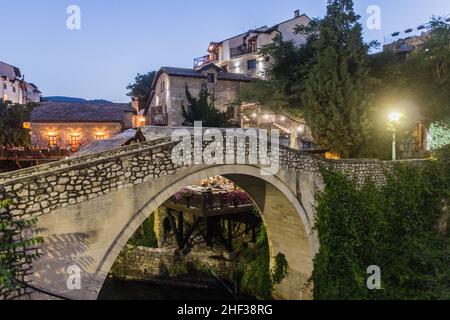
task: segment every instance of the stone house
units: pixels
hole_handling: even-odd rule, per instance
[[[125,130],[132,128],[136,114],[136,110],[127,104],[101,103],[67,103],[47,102],[35,107],[30,116],[31,141],[33,146],[40,147],[49,147],[70,148],[74,151],[95,141],[105,140],[110,138]]]
[[[306,37],[295,33],[295,28],[300,25],[307,26],[311,22],[311,18],[304,14],[301,15],[299,10],[296,10],[293,18],[271,27],[265,26],[251,30],[241,34],[219,42],[211,42],[208,47],[208,54],[199,58],[194,59],[194,69],[198,69],[210,63],[214,63],[221,67],[227,72],[245,74],[254,77],[262,77],[269,61],[260,56],[259,50],[265,46],[273,42],[277,36],[281,36],[284,41],[292,41],[296,46],[300,46],[306,43]]]
[[[420,35],[416,35],[394,41],[383,46],[383,52],[390,52],[396,55],[406,57],[412,53],[423,50],[423,46],[430,38],[431,34],[430,30],[426,32],[422,32]]]
[[[26,82],[23,77],[19,68],[13,66],[0,61],[0,99],[14,103],[18,104],[22,104],[35,103],[39,102],[41,97],[41,93],[36,85]]]
[[[192,69],[168,67],[164,67],[159,70],[154,80],[150,103],[145,112],[147,118],[147,122],[151,125],[164,126],[182,126],[185,120],[182,114],[182,105],[187,102],[186,95],[186,85],[193,97],[198,96],[203,84],[207,84],[208,89],[215,97],[215,107],[219,110],[227,113],[228,119],[231,123],[239,123],[239,113],[236,107],[232,105],[236,98],[242,85],[251,81],[251,77],[244,75],[226,72],[220,67],[214,64],[208,64],[196,70]]]

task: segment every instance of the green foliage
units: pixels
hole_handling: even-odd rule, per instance
[[[30,131],[23,128],[23,123],[27,121],[34,105],[23,105],[13,104],[0,100],[0,145],[22,146],[26,145],[30,145]]]
[[[186,94],[188,105],[182,105],[182,113],[185,120],[185,125],[193,126],[195,121],[202,121],[204,127],[228,127],[229,125],[227,120],[227,116],[225,112],[221,112],[215,108],[215,99],[213,94],[209,93],[206,83],[203,83],[199,94],[198,98],[193,97],[189,90],[188,86],[186,84]]]
[[[4,210],[9,206],[11,202],[7,200],[0,201],[0,289],[14,290],[17,286],[17,284],[14,280],[21,271],[20,268],[21,263],[32,264],[30,263],[38,257],[36,255],[26,254],[20,249],[24,248],[28,248],[39,244],[43,242],[43,238],[38,238],[26,239],[18,241],[13,241],[14,236],[22,234],[27,229],[31,228],[36,224],[37,220],[21,221],[14,221],[7,211]]]
[[[367,59],[368,47],[363,41],[362,34],[362,25],[357,21],[361,18],[354,13],[352,0],[329,0],[327,14],[320,24],[320,37],[314,44],[316,51],[313,66],[306,81],[303,94],[304,112],[305,119],[317,143],[338,153],[343,157],[348,157],[357,154],[370,132],[369,114],[373,106],[374,95],[371,89],[374,81],[370,76]]]
[[[129,244],[135,247],[138,246],[152,248],[158,248],[158,244],[156,235],[154,231],[154,215],[152,214],[138,229],[128,243]]]
[[[254,295],[264,299],[270,299],[274,286],[275,285],[281,283],[286,276],[288,271],[288,264],[285,256],[280,252],[275,258],[275,264],[272,271],[270,267],[270,256],[267,237],[265,228],[261,227],[260,231],[258,232],[256,245],[255,248],[246,248],[241,250],[241,255],[239,261],[235,267],[235,273],[234,277],[244,292]]]
[[[449,126],[444,123],[434,123],[432,124],[431,124],[429,129],[429,133],[432,138],[431,144],[430,147],[432,150],[438,149],[450,144],[450,126]]]
[[[303,120],[303,115],[301,93],[304,89],[304,81],[308,74],[315,49],[312,44],[315,39],[318,21],[313,21],[309,27],[299,26],[296,31],[305,35],[308,39],[305,45],[298,47],[291,41],[284,41],[281,36],[277,36],[273,42],[263,47],[259,53],[265,60],[270,60],[270,64],[268,64],[264,75],[267,80],[262,80],[254,81],[242,87],[239,94],[239,102],[256,103],[260,104],[268,108],[277,113],[282,114],[293,120],[299,121]]]
[[[366,144],[367,148],[361,152],[361,156],[370,157],[385,158],[385,150],[379,151],[379,146],[389,146],[389,139],[385,139],[386,124],[387,114],[393,110],[403,112],[406,116],[406,120],[399,129],[399,139],[403,145],[416,126],[418,121],[428,124],[439,123],[440,128],[450,127],[450,74],[449,70],[450,62],[450,24],[439,18],[435,18],[430,23],[430,32],[428,40],[421,49],[417,50],[405,57],[386,52],[369,56],[371,76],[379,80],[374,87],[376,94],[375,111],[369,116],[374,126],[370,138]]]
[[[388,175],[387,184],[380,189],[368,180],[361,188],[340,173],[326,171],[322,172],[326,185],[324,192],[318,194],[317,227],[321,246],[320,251],[316,257],[312,280],[315,286],[314,295],[316,299],[449,299],[450,266],[450,240],[436,233],[436,225],[443,212],[443,199],[449,198],[450,192],[449,150],[445,150],[446,157],[430,163],[421,168],[411,165],[400,164]],[[382,276],[382,290],[369,291],[366,286],[367,268],[372,265],[380,265]]]
[[[153,71],[143,75],[139,74],[135,77],[135,83],[127,86],[128,93],[127,95],[131,97],[138,97],[139,101],[140,108],[145,108],[149,102],[150,96],[151,95],[153,82],[156,75],[156,71]]]
[[[272,280],[274,284],[279,284],[284,280],[287,275],[288,271],[288,263],[285,255],[281,253],[279,253],[275,258],[275,265],[274,269],[272,273]]]

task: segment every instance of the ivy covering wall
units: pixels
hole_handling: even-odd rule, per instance
[[[420,167],[403,164],[397,166],[393,172],[389,174],[387,184],[379,189],[369,180],[361,188],[340,173],[327,171],[322,171],[326,186],[325,190],[317,195],[317,228],[321,245],[320,251],[316,257],[312,279],[315,287],[314,292],[315,299],[450,299],[450,243],[448,233],[437,230],[438,221],[442,219],[445,202],[450,196],[450,147],[439,152],[439,159]],[[381,290],[368,290],[366,283],[368,278],[367,269],[373,265],[379,266],[381,270]]]
[[[430,148],[431,150],[435,150],[443,147],[450,144],[450,127],[444,124],[436,123],[434,123],[430,125],[429,133],[430,139]]]

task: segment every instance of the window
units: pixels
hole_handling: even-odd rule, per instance
[[[229,120],[233,120],[235,117],[235,111],[234,107],[227,107],[227,119]]]
[[[16,89],[13,85],[13,92],[16,93]]]
[[[48,138],[48,143],[49,147],[56,147],[57,145],[57,136],[55,135],[49,135]]]
[[[70,145],[73,151],[76,151],[80,147],[81,141],[80,135],[76,134],[74,134],[70,136]]]
[[[95,140],[100,141],[105,140],[106,138],[106,134],[103,132],[97,132],[95,135]]]
[[[213,73],[208,73],[208,83],[215,83],[215,74]]]
[[[3,83],[3,86],[4,90],[7,90],[7,83]]]
[[[161,92],[164,92],[165,90],[165,81],[162,81],[161,84]]]
[[[252,60],[248,60],[247,62],[247,66],[248,70],[252,70],[256,69],[257,63],[256,59]]]

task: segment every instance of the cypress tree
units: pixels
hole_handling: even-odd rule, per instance
[[[218,110],[215,106],[215,99],[214,95],[209,92],[206,84],[203,83],[197,99],[191,94],[187,85],[185,90],[186,94],[187,102],[187,107],[182,103],[182,113],[185,120],[184,125],[189,126],[193,126],[195,121],[202,121],[204,127],[229,127],[226,113]]]
[[[370,129],[369,115],[373,102],[374,96],[370,88],[373,80],[369,77],[368,58],[368,52],[369,46],[363,42],[362,33],[362,25],[358,22],[361,17],[355,14],[352,0],[328,0],[327,14],[321,23],[319,37],[315,44],[316,54],[310,73],[305,84],[305,89],[302,96],[305,110],[305,119],[318,143],[338,153],[344,158],[357,155],[359,149],[369,135]]]

